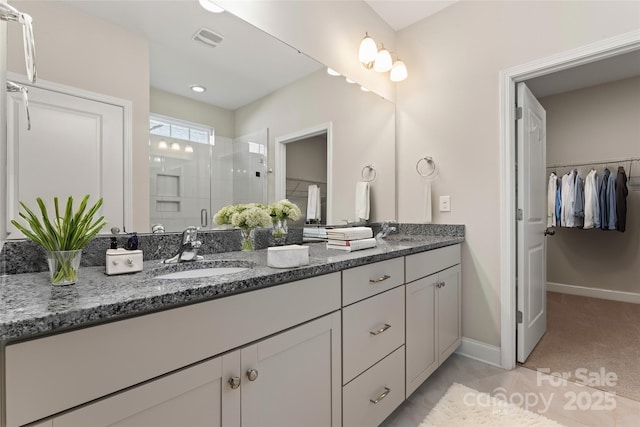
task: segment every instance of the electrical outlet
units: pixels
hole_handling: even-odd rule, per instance
[[[451,210],[450,201],[450,197],[451,196],[448,195],[444,196],[440,196],[439,201],[439,208],[440,212],[450,212]]]

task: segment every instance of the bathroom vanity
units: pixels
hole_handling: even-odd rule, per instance
[[[0,319],[2,346],[2,426],[13,427],[34,423],[38,426],[136,425],[171,426],[376,426],[401,404],[461,343],[460,283],[460,245],[465,238],[448,236],[396,237],[372,249],[349,253],[326,249],[324,244],[311,244],[309,266],[282,270],[266,267],[266,250],[247,253],[231,252],[206,256],[207,262],[241,262],[252,267],[242,272],[200,279],[164,280],[155,277],[165,268],[156,261],[146,261],[144,272],[126,276],[105,276],[101,267],[86,267],[78,284],[64,288],[50,287],[46,272],[3,276],[3,310]]]

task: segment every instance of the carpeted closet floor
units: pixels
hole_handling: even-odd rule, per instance
[[[619,302],[558,293],[547,292],[547,331],[522,367],[533,369],[548,369],[552,375],[568,375],[568,380],[589,385],[593,387],[635,400],[640,402],[640,304]]]

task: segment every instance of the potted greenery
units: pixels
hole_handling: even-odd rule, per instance
[[[256,203],[243,204],[229,205],[222,208],[218,211],[214,217],[214,222],[219,225],[230,224],[240,229],[242,234],[242,243],[241,250],[246,251],[250,251],[254,250],[254,246],[252,236],[256,227],[267,227],[271,221],[267,207],[262,204]]]
[[[287,199],[283,199],[268,206],[269,213],[272,221],[273,227],[272,234],[278,244],[284,244],[288,233],[288,226],[287,222],[289,219],[293,221],[297,220],[301,215],[301,211],[298,206]]]
[[[60,212],[58,198],[54,196],[54,204],[55,216],[51,221],[46,207],[41,198],[36,198],[41,214],[40,219],[23,202],[19,202],[24,212],[19,212],[19,216],[27,222],[29,229],[13,219],[11,223],[28,238],[43,247],[46,252],[52,285],[66,285],[75,283],[80,262],[82,249],[106,224],[102,215],[95,221],[94,217],[104,201],[101,197],[92,207],[87,210],[88,194],[82,200],[77,211],[73,212],[73,197],[69,196],[64,212]]]

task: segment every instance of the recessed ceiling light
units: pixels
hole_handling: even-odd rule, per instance
[[[204,86],[198,85],[191,85],[190,88],[193,92],[200,93],[202,93],[206,91],[206,89]]]
[[[213,2],[214,1],[208,0],[199,0],[199,4],[206,10],[213,13],[220,13],[224,12],[224,9]]]

